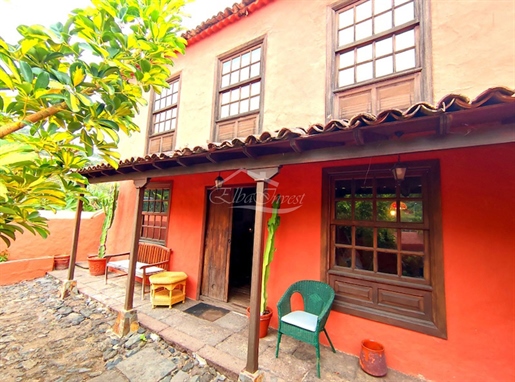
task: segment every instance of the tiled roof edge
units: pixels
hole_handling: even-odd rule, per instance
[[[134,157],[120,161],[118,165],[123,166],[135,164],[149,163],[157,159],[175,159],[192,155],[266,143],[277,141],[287,141],[293,138],[306,137],[321,134],[354,129],[367,126],[376,126],[390,122],[411,120],[419,117],[432,116],[483,107],[498,104],[512,104],[515,111],[515,89],[504,87],[495,87],[486,90],[471,101],[468,97],[457,94],[450,94],[445,96],[434,106],[428,103],[420,102],[411,106],[404,112],[398,109],[393,109],[382,111],[376,116],[369,113],[360,113],[347,120],[332,120],[325,124],[314,124],[306,128],[299,127],[293,128],[282,128],[273,132],[266,131],[258,135],[251,135],[244,138],[237,138],[221,142],[209,142],[206,147],[198,146],[191,148],[178,149],[169,154],[162,153],[147,155],[143,157]],[[87,173],[93,171],[112,170],[111,166],[105,163],[93,166],[82,169],[79,173]]]
[[[215,33],[233,23],[243,18],[248,16],[259,9],[274,1],[275,0],[244,0],[240,3],[234,3],[232,7],[228,7],[221,11],[216,15],[201,23],[200,25],[193,29],[189,30],[182,34],[182,37],[188,41],[188,47]]]

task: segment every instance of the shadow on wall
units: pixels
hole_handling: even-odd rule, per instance
[[[75,211],[58,211],[55,213],[48,211],[42,211],[41,215],[48,219],[48,223],[50,234],[48,238],[44,239],[38,235],[34,235],[27,231],[23,235],[18,235],[16,239],[9,248],[9,261],[41,258],[49,256],[53,258],[56,255],[69,254],[71,251],[74,227],[75,225]],[[77,258],[77,261],[85,261],[89,254],[98,252],[99,240],[104,214],[101,210],[96,212],[82,212]]]

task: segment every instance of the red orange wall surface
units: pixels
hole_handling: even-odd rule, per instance
[[[388,365],[393,368],[414,375],[420,374],[429,380],[492,381],[514,380],[515,340],[514,308],[515,285],[513,281],[515,237],[515,202],[515,144],[501,145],[403,155],[403,161],[440,159],[445,287],[448,335],[446,340],[332,311],[328,324],[328,330],[335,345],[340,350],[355,355],[359,354],[361,340],[369,337],[385,345]],[[284,166],[274,180],[279,183],[278,190],[283,195],[305,195],[301,209],[281,216],[281,224],[276,237],[276,251],[269,282],[269,305],[273,307],[289,284],[300,279],[321,279],[320,248],[322,168],[373,163],[393,163],[398,158],[390,156],[361,160],[353,160],[305,165]],[[167,245],[173,249],[172,269],[185,271],[188,275],[188,298],[198,298],[197,289],[201,279],[203,224],[205,212],[205,189],[212,185],[217,173],[174,177]],[[252,182],[246,175],[242,174],[230,181],[231,185],[248,185]],[[126,225],[133,220],[130,213],[123,218]],[[223,172],[222,177],[227,178],[232,172]],[[277,326],[277,318],[273,319],[272,326]]]

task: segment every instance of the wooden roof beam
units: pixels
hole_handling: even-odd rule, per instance
[[[176,161],[180,166],[184,167],[188,167],[189,166],[185,163],[184,162],[182,158],[177,158]]]
[[[453,119],[452,115],[447,113],[443,113],[445,114],[440,115],[439,121],[438,130],[437,134],[440,136],[444,136],[448,134],[450,130],[450,129]]]

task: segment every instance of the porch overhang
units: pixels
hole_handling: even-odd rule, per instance
[[[137,179],[143,177],[148,178],[268,166],[305,163],[447,149],[515,142],[515,91],[505,88],[493,88],[486,91],[472,101],[460,95],[447,95],[435,107],[425,103],[415,104],[404,112],[397,110],[386,110],[377,116],[361,113],[348,120],[333,120],[325,125],[319,124],[312,125],[308,128],[288,128],[218,143],[210,143],[205,147],[186,148],[169,153],[154,154],[120,161],[118,169],[106,164],[88,167],[80,171],[92,183],[97,183]]]

